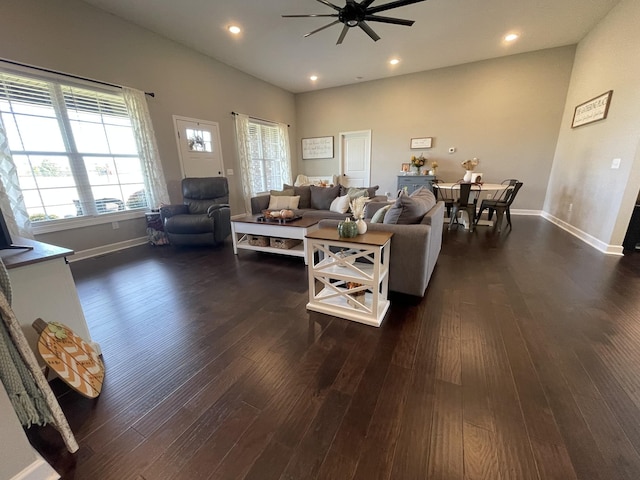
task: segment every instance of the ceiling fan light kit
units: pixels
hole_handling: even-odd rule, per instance
[[[376,41],[381,39],[375,32],[366,22],[376,22],[407,26],[412,26],[415,21],[375,15],[376,13],[416,3],[422,2],[427,0],[398,0],[377,6],[371,7],[375,0],[363,0],[359,3],[354,0],[346,0],[345,7],[339,7],[326,0],[316,0],[335,10],[338,13],[328,14],[318,14],[282,15],[282,17],[289,18],[314,17],[327,17],[336,18],[338,19],[324,26],[305,34],[304,37],[307,37],[341,22],[344,26],[338,38],[337,44],[341,44],[350,28],[358,27],[364,31],[372,40]]]

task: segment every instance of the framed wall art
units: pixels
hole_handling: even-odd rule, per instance
[[[334,136],[328,136],[326,137],[322,137],[302,138],[302,160],[313,159],[329,159],[334,157]]]
[[[422,149],[431,148],[432,144],[432,137],[422,137],[420,138],[411,138],[410,144],[410,148],[413,149]]]
[[[613,91],[611,90],[575,107],[575,109],[571,127],[574,128],[601,120],[606,119]]]

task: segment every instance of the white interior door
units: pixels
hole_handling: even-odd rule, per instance
[[[363,130],[365,131],[343,132],[339,133],[340,143],[340,162],[341,184],[347,187],[365,187],[370,185],[371,142],[371,130]]]
[[[205,177],[224,176],[224,171],[218,123],[182,117],[173,116],[182,174],[183,178],[192,177]]]

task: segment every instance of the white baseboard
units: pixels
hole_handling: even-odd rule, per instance
[[[34,450],[34,453],[36,457],[34,461],[27,467],[17,474],[10,480],[57,480],[61,478],[59,474]]]
[[[90,249],[78,251],[66,258],[69,262],[73,262],[106,254],[145,244],[149,241],[147,236],[146,236],[106,245]]]
[[[566,231],[589,245],[606,254],[613,255],[622,255],[623,247],[621,246],[607,244],[570,224],[546,212],[544,210],[541,214],[542,217]]]

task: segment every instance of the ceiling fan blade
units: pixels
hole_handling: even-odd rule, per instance
[[[284,18],[292,18],[311,17],[338,17],[338,14],[293,14],[291,15],[280,15]]]
[[[412,26],[415,22],[411,20],[400,19],[382,16],[366,15],[365,18],[366,21],[373,21],[385,23],[401,25],[408,26]]]
[[[342,9],[326,0],[316,0],[319,2],[332,8],[337,11],[339,11]]]
[[[344,25],[344,27],[340,35],[336,44],[337,45],[341,44],[343,41],[350,27],[349,27],[346,25]]]
[[[304,35],[304,38],[308,37],[316,33],[332,26],[341,22],[338,20],[335,21],[317,29]]]
[[[373,3],[374,0],[363,0],[360,4],[361,6],[366,8]]]
[[[370,36],[373,41],[378,41],[380,38],[368,25],[366,22],[362,21],[358,23],[358,26]]]
[[[369,14],[374,14],[378,12],[396,8],[404,6],[411,4],[422,2],[427,0],[396,0],[396,1],[374,7],[368,9],[366,13]]]

